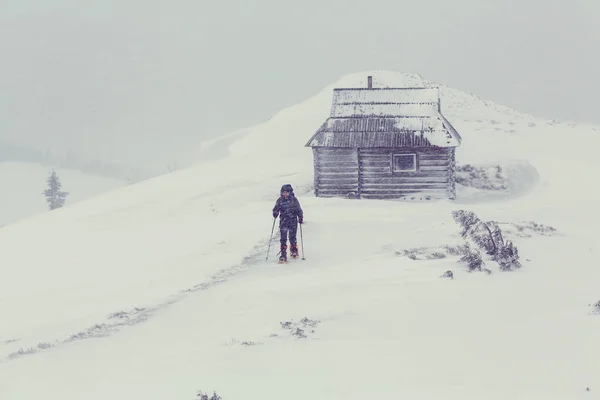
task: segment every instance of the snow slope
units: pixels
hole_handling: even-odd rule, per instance
[[[67,206],[100,193],[125,186],[126,182],[116,179],[87,174],[75,170],[40,164],[20,162],[0,162],[0,182],[3,194],[0,198],[0,227],[10,223],[48,210],[43,192],[47,187],[46,180],[52,169],[56,171],[61,181],[64,190],[70,193],[65,204]]]
[[[328,115],[332,87],[365,85],[368,72],[346,76],[309,100],[281,112],[270,120],[211,143],[204,151],[222,154],[213,161],[127,187],[0,229],[0,236],[0,399],[193,399],[198,390],[218,393],[225,399],[362,399],[367,398],[454,399],[599,399],[600,318],[590,305],[600,299],[596,238],[598,191],[585,188],[600,171],[592,152],[600,141],[592,128],[542,121],[450,88],[442,87],[442,110],[465,139],[456,156],[465,177],[456,201],[412,202],[318,199],[312,196],[312,153],[303,145]],[[486,264],[493,273],[471,272],[443,247],[461,244],[460,229],[449,214],[456,209],[470,209],[486,220],[496,220],[519,249],[523,268],[503,273],[492,261]],[[265,260],[272,223],[270,211],[283,183],[292,183],[306,213],[302,233],[306,259],[281,266],[274,263],[278,249],[277,232],[273,238],[269,260]],[[388,72],[373,72],[374,85],[404,86],[422,83],[419,76]],[[440,278],[450,269],[455,279]],[[524,221],[553,226],[554,231]],[[475,165],[474,178],[466,164]]]

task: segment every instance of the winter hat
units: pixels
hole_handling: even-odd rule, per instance
[[[285,191],[287,191],[291,193],[291,194],[293,193],[293,189],[291,185],[289,184],[284,184],[281,188],[280,192],[281,194]]]

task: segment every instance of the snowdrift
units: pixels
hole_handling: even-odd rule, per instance
[[[367,74],[374,76],[374,86],[405,86],[424,83],[420,76],[388,72],[366,72],[347,76],[306,101],[281,112],[268,121],[207,144],[202,150],[213,157],[194,167],[152,179],[0,229],[0,287],[0,398],[9,400],[54,396],[63,399],[147,399],[190,398],[199,390],[220,392],[224,400],[257,397],[267,399],[346,398],[513,398],[576,399],[593,394],[600,349],[596,344],[600,321],[588,308],[600,298],[595,255],[600,249],[593,237],[598,193],[584,189],[600,171],[600,163],[590,156],[600,140],[587,128],[548,123],[442,85],[442,110],[465,139],[456,154],[463,181],[456,200],[419,203],[314,198],[312,194],[312,153],[304,144],[328,115],[333,86],[365,86]],[[486,261],[490,273],[468,272],[452,249],[464,242],[450,212],[459,208],[471,210],[486,221],[497,221],[506,236],[520,249],[522,269],[503,273],[494,262]],[[283,183],[292,183],[305,211],[303,241],[306,259],[282,267],[274,263],[278,237],[273,237],[270,260],[265,261],[272,221],[271,211]]]

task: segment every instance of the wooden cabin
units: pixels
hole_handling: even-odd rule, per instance
[[[456,198],[455,183],[455,148],[459,146],[462,139],[450,122],[442,115],[438,87],[373,88],[372,78],[368,77],[367,88],[334,88],[331,114],[305,145],[312,148],[314,161],[314,192],[317,197],[337,197],[375,199],[452,199]]]

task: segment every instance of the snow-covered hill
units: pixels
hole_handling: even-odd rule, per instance
[[[346,76],[309,100],[281,112],[268,121],[207,144],[205,151],[215,156],[215,160],[118,190],[0,229],[0,399],[12,400],[39,398],[81,399],[193,399],[198,390],[219,393],[223,399],[362,399],[366,398],[455,399],[599,399],[600,319],[593,304],[600,299],[600,275],[596,256],[600,250],[595,237],[600,193],[593,188],[600,164],[593,156],[600,140],[593,128],[542,121],[451,88],[442,87],[442,110],[463,136],[463,146],[456,152],[462,181],[457,200],[420,203],[313,198],[312,192],[312,153],[304,144],[329,114],[332,87],[365,85],[368,73],[374,75],[374,86],[406,86],[423,83],[418,76],[389,72],[362,73]],[[522,268],[506,273],[486,258],[487,272],[468,272],[455,250],[463,241],[451,212],[460,209],[471,210],[485,220],[494,220],[520,251]],[[278,234],[274,234],[269,261],[265,261],[272,224],[271,210],[283,183],[291,183],[306,213],[302,233],[305,259],[282,266],[275,264]]]
[[[2,196],[0,196],[0,227],[7,224],[44,212],[48,210],[43,192],[47,187],[46,180],[50,172],[54,169],[60,178],[64,190],[69,192],[65,206],[68,206],[77,202],[107,191],[125,186],[126,182],[111,178],[87,174],[74,170],[39,164],[19,162],[0,162],[0,179],[2,190]]]

